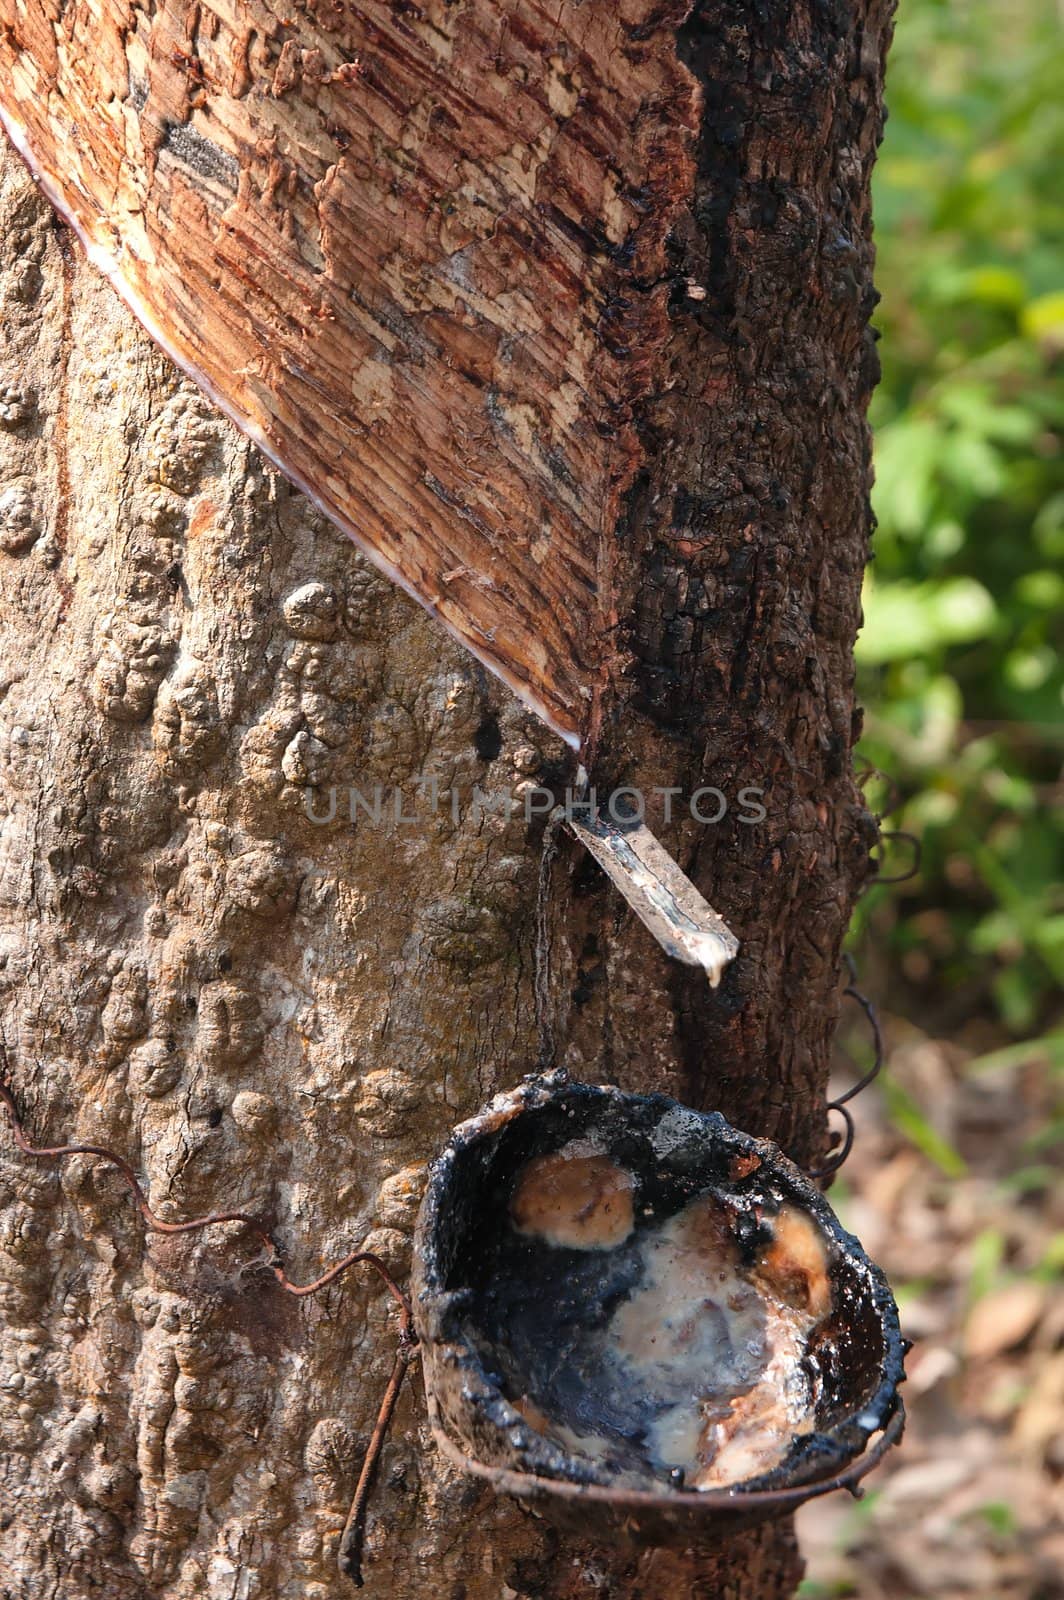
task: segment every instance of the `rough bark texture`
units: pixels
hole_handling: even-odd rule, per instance
[[[272,1218],[298,1275],[362,1239],[403,1270],[423,1165],[458,1118],[534,1066],[539,1050],[533,1003],[539,829],[470,808],[468,791],[561,777],[565,752],[527,712],[382,579],[157,354],[38,198],[19,163],[4,157],[0,206],[4,333],[0,446],[3,1038],[33,1132],[111,1143],[136,1162],[168,1217],[234,1205]],[[574,846],[564,844],[549,878],[549,1015],[560,1058],[577,1076],[675,1092],[807,1157],[824,1147],[823,1097],[843,931],[867,869],[873,829],[852,781],[852,648],[869,524],[865,405],[873,374],[867,181],[878,132],[885,6],[824,3],[771,8],[724,0],[683,25],[676,46],[705,98],[697,178],[669,244],[670,322],[631,422],[644,462],[610,538],[623,676],[594,746],[597,783],[764,788],[764,823],[661,824],[661,832],[744,943],[719,992],[665,960]],[[339,1600],[333,1557],[356,1465],[391,1358],[392,1311],[375,1286],[347,1280],[321,1303],[288,1304],[226,1236],[147,1243],[115,1177],[82,1160],[57,1172],[0,1148],[1,1595]],[[585,1550],[441,1469],[423,1429],[416,1379],[403,1400],[373,1508],[366,1574],[370,1597],[696,1596],[783,1600],[798,1567],[786,1530],[751,1535],[725,1552]],[[414,788],[434,775],[444,800],[413,824],[347,822],[344,785]],[[340,814],[325,826],[304,813],[308,785],[323,815],[336,784]]]

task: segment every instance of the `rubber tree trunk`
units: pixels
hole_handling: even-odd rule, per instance
[[[2,1032],[26,1121],[40,1141],[89,1140],[116,1147],[145,1175],[154,1205],[171,1220],[233,1206],[269,1217],[299,1278],[362,1240],[403,1274],[424,1167],[456,1121],[538,1064],[547,1034],[572,1074],[712,1106],[806,1160],[825,1148],[824,1088],[837,1005],[840,946],[875,834],[853,779],[853,647],[870,522],[866,400],[875,377],[868,180],[878,135],[888,8],[878,0],[827,0],[776,7],[722,0],[677,27],[676,50],[704,91],[697,184],[671,242],[671,322],[636,422],[646,461],[614,533],[619,688],[592,753],[595,784],[682,789],[657,829],[743,941],[719,991],[664,958],[588,861],[565,839],[539,893],[543,822],[476,806],[473,795],[565,785],[563,747],[309,508],[153,349],[6,153],[0,169],[0,266],[4,291],[0,461]],[[148,1241],[115,1173],[83,1158],[58,1168],[18,1156],[6,1136],[0,1146],[0,1593],[10,1597],[332,1600],[348,1591],[335,1569],[336,1541],[394,1346],[391,1304],[374,1283],[349,1278],[318,1300],[288,1301],[234,1233]],[[752,1534],[724,1549],[631,1553],[580,1547],[439,1465],[414,1376],[386,1450],[368,1530],[366,1593],[382,1597],[717,1596],[769,1600],[792,1593],[800,1567],[786,1526]],[[730,801],[716,826],[693,819],[687,797],[712,785]],[[740,789],[763,789],[764,820],[744,823]],[[349,785],[382,810],[349,816]]]

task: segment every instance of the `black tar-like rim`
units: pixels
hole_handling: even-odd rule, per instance
[[[757,1521],[864,1475],[901,1432],[903,1413],[896,1386],[904,1380],[904,1348],[896,1306],[885,1278],[841,1225],[822,1194],[773,1144],[737,1131],[717,1114],[694,1112],[663,1096],[631,1096],[618,1090],[571,1083],[562,1074],[529,1079],[459,1127],[431,1171],[418,1225],[413,1288],[432,1422],[448,1455],[506,1492],[537,1500],[560,1497],[587,1507],[602,1503],[636,1522],[658,1513],[688,1521],[718,1512]],[[568,1454],[532,1429],[510,1401],[484,1350],[491,1342],[475,1322],[485,1309],[481,1283],[515,1174],[530,1158],[591,1134],[613,1159],[675,1189],[679,1203],[707,1189],[725,1190],[739,1206],[798,1206],[815,1220],[829,1244],[834,1308],[812,1337],[819,1380],[814,1432],[796,1439],[782,1463],[769,1472],[717,1490],[688,1491],[666,1482],[643,1489],[614,1481],[600,1465]],[[671,1143],[664,1156],[651,1137],[668,1120]],[[885,1436],[862,1458],[870,1439],[882,1430]]]

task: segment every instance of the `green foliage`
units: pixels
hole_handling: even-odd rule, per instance
[[[863,756],[897,782],[904,804],[887,825],[909,828],[923,839],[923,871],[914,884],[870,894],[860,917],[864,936],[890,942],[909,983],[931,1000],[950,990],[967,993],[969,1013],[988,1010],[1018,1034],[1044,1025],[1064,981],[1064,815],[1060,803],[1064,723],[1064,464],[1059,437],[1064,416],[1064,205],[1059,176],[1064,167],[1064,43],[1052,0],[901,0],[887,81],[888,125],[874,184],[884,381],[874,404],[877,536],[858,654],[861,694],[867,710]]]
[[[966,1174],[967,1166],[963,1158],[934,1128],[928,1118],[914,1100],[889,1076],[885,1076],[882,1085],[889,1115],[895,1127],[918,1149],[933,1162],[946,1177],[959,1178]]]

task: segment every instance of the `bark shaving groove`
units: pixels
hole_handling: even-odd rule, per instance
[[[117,1147],[145,1175],[153,1207],[173,1219],[226,1205],[266,1216],[295,1276],[360,1243],[403,1272],[425,1164],[456,1120],[534,1065],[533,959],[539,832],[495,815],[402,822],[314,825],[302,809],[307,786],[324,814],[331,785],[501,789],[563,772],[561,745],[359,557],[158,354],[57,226],[15,159],[0,165],[0,276],[6,344],[0,360],[0,1019],[30,1133]],[[875,833],[852,781],[852,648],[869,527],[866,401],[875,374],[867,181],[878,134],[887,7],[811,0],[780,8],[728,0],[696,10],[679,34],[680,62],[699,83],[705,110],[693,195],[652,278],[672,308],[630,424],[643,462],[609,542],[619,618],[614,705],[595,746],[598,782],[765,788],[763,825],[662,825],[663,836],[744,943],[717,994],[661,956],[585,859],[564,843],[551,876],[551,1013],[562,1062],[576,1075],[709,1104],[808,1159],[824,1148],[823,1090],[837,1005],[838,952]],[[319,1303],[288,1304],[262,1276],[238,1272],[227,1240],[145,1240],[113,1174],[79,1161],[59,1172],[27,1162],[0,1140],[0,1592],[4,1600],[340,1600],[334,1546],[395,1343],[389,1299],[370,1285],[346,1281]],[[597,1591],[620,1600],[785,1600],[800,1570],[787,1529],[750,1534],[723,1552],[585,1550],[441,1467],[426,1436],[415,1377],[385,1455],[366,1548],[366,1594],[389,1600],[568,1600]],[[645,295],[648,278],[634,275],[621,298]]]
[[[133,0],[5,0],[0,7],[0,118],[134,309],[256,441],[474,650],[575,743],[604,684],[613,625],[610,555],[618,501],[633,472],[632,400],[645,392],[667,332],[664,242],[690,191],[698,88],[675,54],[684,0],[585,0],[545,6],[538,0],[338,4],[331,0],[171,0],[149,12]]]

